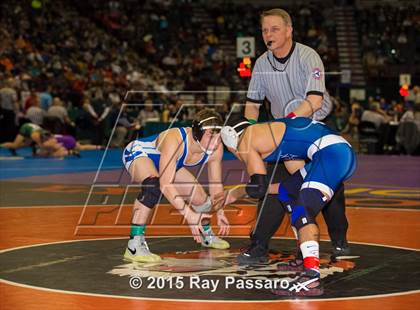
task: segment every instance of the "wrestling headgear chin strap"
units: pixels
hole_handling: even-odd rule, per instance
[[[251,125],[251,123],[244,117],[242,117],[236,121],[230,122],[232,121],[227,121],[227,125],[223,126],[223,127],[221,131],[221,137],[223,142],[228,148],[232,148],[236,150],[237,150],[238,145],[240,136],[247,127]]]
[[[206,129],[222,129],[222,126],[212,125],[210,125],[206,126],[202,124],[212,119],[217,119],[217,117],[213,116],[202,120],[198,122],[199,121],[193,121],[192,127],[192,131],[194,139],[197,141],[202,151],[206,153],[207,155],[211,155],[213,152],[202,146],[201,141]]]

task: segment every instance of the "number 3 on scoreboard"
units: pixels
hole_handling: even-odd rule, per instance
[[[253,37],[238,37],[237,40],[237,56],[238,58],[249,57],[255,57],[255,38]]]

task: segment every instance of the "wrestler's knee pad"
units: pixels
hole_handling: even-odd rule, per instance
[[[282,204],[288,213],[292,213],[292,206],[291,208],[292,201],[296,200],[300,189],[303,182],[303,178],[299,170],[297,172],[290,176],[280,183],[278,191],[277,198]]]
[[[310,188],[303,188],[299,193],[298,198],[292,207],[291,220],[293,226],[298,230],[305,226],[309,224],[316,224],[315,219],[317,215],[322,209],[326,204],[328,200],[322,192],[316,189]]]
[[[159,178],[157,177],[147,177],[142,183],[142,189],[141,193],[137,196],[138,201],[144,205],[149,208],[152,208],[159,202],[161,194],[160,187]]]
[[[285,188],[283,184],[280,184],[277,196],[277,200],[281,203],[282,206],[288,214],[292,213],[292,205],[291,207],[292,202],[292,198],[289,193],[289,192],[286,187]]]
[[[261,174],[253,174],[250,178],[249,182],[246,186],[246,193],[252,198],[260,199],[264,198],[267,192],[269,184],[269,181],[267,175]]]

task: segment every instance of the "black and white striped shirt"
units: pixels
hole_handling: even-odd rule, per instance
[[[258,58],[254,67],[247,95],[247,100],[256,103],[263,103],[265,98],[271,103],[271,112],[275,118],[281,118],[294,111],[307,96],[311,94],[317,94],[323,96],[322,108],[314,113],[312,118],[318,120],[322,120],[330,113],[332,106],[331,100],[325,86],[325,78],[324,67],[321,58],[315,50],[305,45],[299,43],[293,42],[291,50],[287,56],[280,59],[274,56],[271,51],[267,51]]]
[[[44,110],[37,106],[31,106],[27,111],[25,116],[28,119],[33,123],[38,125],[42,125],[44,117],[46,113]]]

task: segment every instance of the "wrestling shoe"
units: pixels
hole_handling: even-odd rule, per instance
[[[237,257],[237,261],[239,265],[246,265],[261,264],[268,263],[269,260],[268,255],[268,247],[253,241],[250,246],[242,251]]]
[[[282,296],[301,297],[318,296],[323,295],[324,291],[322,283],[319,277],[319,273],[315,272],[311,272],[311,270],[305,270],[298,278],[286,283],[289,285],[284,285],[283,283],[278,287],[272,290],[272,293],[276,295]]]
[[[215,235],[211,228],[209,230],[205,231],[202,235],[202,240],[201,245],[204,247],[212,248],[217,249],[228,249],[231,245],[226,241],[220,238]]]
[[[82,158],[81,157],[80,151],[76,150],[69,150],[69,155],[74,156],[78,158]]]
[[[19,156],[18,155],[15,149],[10,148],[8,149],[12,156],[17,157],[15,156]]]
[[[331,259],[339,259],[350,255],[351,254],[351,250],[346,241],[335,241],[337,242],[332,242],[333,249],[332,252]]]
[[[304,270],[304,268],[303,259],[296,258],[286,263],[279,263],[277,266],[277,271],[282,271],[299,272],[303,272]]]
[[[148,246],[144,235],[139,235],[141,236],[136,236],[129,240],[127,247],[124,254],[124,259],[135,262],[157,262],[161,260],[161,257],[155,254],[151,253]]]

